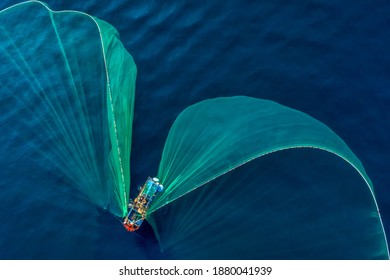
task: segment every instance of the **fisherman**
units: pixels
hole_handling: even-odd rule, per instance
[[[160,183],[158,178],[151,178],[149,177],[146,181],[144,185],[140,188],[140,192],[134,201],[130,200],[128,206],[128,212],[123,222],[123,226],[129,231],[134,231],[138,229],[141,225],[147,214],[147,211],[152,200],[157,194],[163,191],[163,185]]]

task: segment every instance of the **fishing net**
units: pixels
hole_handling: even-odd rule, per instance
[[[374,195],[372,184],[361,163],[344,142],[327,126],[303,113],[283,106],[274,102],[242,96],[207,100],[190,107],[180,114],[170,130],[163,152],[158,175],[165,187],[164,191],[151,206],[148,219],[153,226],[162,248],[174,258],[284,258],[288,259],[303,258],[387,258],[388,254],[385,236]]]
[[[2,123],[3,129],[12,128],[18,138],[24,138],[20,145],[11,147],[18,150],[25,149],[23,156],[28,157],[32,164],[37,164],[66,181],[70,188],[98,206],[109,209],[114,214],[122,216],[126,213],[130,182],[130,157],[136,68],[132,58],[120,42],[118,33],[111,25],[86,14],[72,11],[53,12],[41,2],[26,2],[3,10],[0,14],[0,55],[1,59],[0,72],[2,79],[1,95],[2,101],[2,112],[6,112]]]

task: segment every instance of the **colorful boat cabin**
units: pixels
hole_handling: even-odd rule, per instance
[[[141,225],[145,218],[150,204],[155,196],[159,193],[163,191],[163,185],[160,183],[158,178],[153,178],[149,177],[144,184],[144,185],[139,188],[140,191],[138,195],[134,200],[129,202],[128,209],[128,213],[124,219],[123,222],[124,227],[129,231],[132,232],[136,231]]]

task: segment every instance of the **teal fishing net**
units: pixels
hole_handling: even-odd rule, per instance
[[[109,24],[86,14],[72,11],[54,12],[41,2],[26,2],[4,10],[0,14],[0,47],[2,87],[1,94],[2,101],[21,109],[8,115],[8,121],[21,125],[20,129],[31,132],[26,140],[34,151],[34,161],[53,171],[87,199],[101,207],[110,209],[114,214],[122,216],[126,214],[130,182],[130,157],[136,68],[133,60],[120,41],[117,31]]]
[[[215,258],[219,259],[252,258],[278,259],[313,258],[388,258],[388,249],[371,182],[361,163],[344,142],[327,126],[305,114],[270,101],[242,96],[207,100],[191,106],[181,113],[171,128],[163,152],[158,175],[165,187],[164,191],[151,206],[148,219],[154,228],[163,250],[177,258]]]

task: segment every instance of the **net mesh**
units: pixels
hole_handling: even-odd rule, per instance
[[[153,227],[163,250],[175,257],[184,258],[388,258],[388,252],[384,232],[373,192],[372,184],[361,163],[344,142],[328,127],[307,115],[274,102],[242,96],[207,100],[189,107],[178,116],[169,133],[163,152],[158,175],[165,187],[164,191],[151,206],[148,218]],[[351,234],[355,234],[355,240],[349,239]],[[221,247],[221,239],[226,246]],[[312,252],[321,252],[316,255]]]
[[[173,125],[166,141],[158,174],[166,188],[164,192],[153,205],[152,212],[200,186],[249,161],[264,155],[278,151],[293,148],[308,147],[326,150],[343,158],[355,167],[372,192],[372,184],[359,160],[339,137],[325,125],[303,113],[280,105],[275,102],[242,96],[235,97],[211,99],[197,104],[185,110],[177,119]]]
[[[8,110],[7,125],[19,126],[24,131],[23,136],[30,147],[24,147],[34,163],[41,165],[65,180],[86,198],[101,207],[108,208],[115,214],[121,216],[125,215],[130,185],[130,154],[136,69],[133,59],[120,42],[118,32],[109,24],[85,14],[73,11],[53,12],[45,4],[38,2],[26,2],[1,11],[0,16],[1,62],[0,71],[2,78],[1,96],[4,101],[15,105],[18,110]]]

